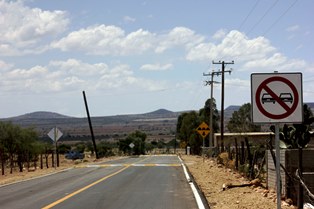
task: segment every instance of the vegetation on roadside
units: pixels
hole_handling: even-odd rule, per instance
[[[209,124],[210,118],[210,111],[213,111],[213,132],[218,132],[219,128],[218,122],[219,118],[218,111],[216,107],[216,102],[213,98],[213,105],[210,109],[210,98],[205,103],[204,108],[200,109],[198,112],[194,111],[182,113],[178,118],[177,127],[176,129],[177,133],[177,137],[180,141],[180,147],[185,149],[188,145],[191,149],[192,154],[201,154],[202,138],[197,132],[196,129],[202,122],[207,121],[207,124]],[[205,146],[209,146],[209,141],[207,138]]]
[[[1,167],[2,175],[5,175],[5,170],[8,164],[11,174],[15,166],[17,165],[19,171],[22,172],[25,166],[29,171],[32,161],[35,168],[37,167],[37,163],[39,159],[39,155],[44,153],[46,154],[51,151],[51,145],[47,143],[38,140],[37,132],[30,128],[22,128],[17,125],[13,125],[12,123],[0,122],[0,153]]]

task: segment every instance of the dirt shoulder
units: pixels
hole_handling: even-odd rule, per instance
[[[214,159],[204,159],[199,156],[191,156],[183,155],[181,157],[184,161],[199,187],[204,194],[209,204],[210,208],[229,209],[273,209],[277,208],[276,198],[276,194],[274,190],[268,190],[262,187],[249,186],[247,187],[237,187],[223,190],[223,185],[229,185],[227,184],[238,185],[248,183],[250,182],[244,178],[239,174],[216,163]],[[286,209],[297,208],[283,201],[282,202],[282,209]]]
[[[23,172],[19,172],[19,171],[15,169],[12,174],[9,173],[11,169],[7,168],[5,170],[5,175],[1,175],[1,172],[0,175],[0,186],[3,185],[12,183],[29,179],[36,178],[42,176],[51,174],[63,171],[64,170],[89,164],[93,164],[97,163],[110,161],[115,159],[122,158],[120,157],[112,157],[104,158],[97,160],[93,158],[84,159],[84,161],[80,160],[68,160],[66,159],[62,156],[60,160],[60,166],[55,168],[50,165],[52,164],[49,164],[49,168],[46,168],[45,166],[41,169],[37,167],[36,170],[32,166],[28,172],[25,168]]]

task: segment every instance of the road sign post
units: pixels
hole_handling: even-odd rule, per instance
[[[203,139],[203,143],[202,154],[204,158],[205,139],[206,137],[210,132],[209,126],[204,122],[203,122],[198,126],[197,131],[202,137]]]
[[[57,142],[61,137],[64,134],[56,127],[52,129],[51,129],[49,133],[48,134],[49,137],[54,141],[55,145],[55,159],[56,159],[54,163],[54,164],[55,170],[58,165],[59,167],[59,160],[57,154]]]
[[[303,107],[302,84],[302,73],[255,73],[251,75],[251,93],[252,115],[252,119],[253,123],[260,123],[258,124],[266,123],[275,124],[275,138],[276,160],[275,164],[276,166],[276,178],[277,186],[276,184],[277,196],[277,209],[281,209],[281,187],[280,164],[279,129],[280,123],[303,123]]]

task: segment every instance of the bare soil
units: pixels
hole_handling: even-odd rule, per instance
[[[238,173],[221,165],[216,163],[215,159],[211,158],[205,158],[198,156],[185,155],[181,156],[202,192],[203,192],[208,202],[211,209],[215,208],[224,209],[277,209],[276,196],[276,192],[273,190],[269,190],[262,186],[258,186],[236,187],[223,190],[223,185],[238,185],[251,183],[249,181]],[[281,205],[282,203],[281,209],[287,209],[296,208],[295,206],[287,204],[291,200],[282,200]]]

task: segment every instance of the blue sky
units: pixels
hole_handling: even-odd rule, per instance
[[[99,1],[55,0],[23,0],[19,1],[0,1],[0,98],[0,118],[10,117],[37,111],[51,111],[71,116],[86,117],[82,91],[86,92],[91,115],[98,116],[140,113],[144,113],[163,108],[173,111],[196,110],[202,108],[210,93],[210,87],[204,85],[207,78],[202,74],[221,70],[221,65],[213,65],[212,61],[234,61],[234,65],[227,65],[226,70],[232,69],[232,74],[225,74],[225,107],[232,105],[241,105],[251,101],[251,90],[250,77],[251,73],[294,72],[303,72],[303,102],[314,102],[314,61],[313,56],[314,12],[314,0],[254,0],[232,1],[221,0],[217,1],[159,0],[134,0],[130,1],[114,0]],[[221,102],[221,84],[214,84],[214,95],[219,110]],[[221,81],[221,77],[215,77],[215,81]]]

